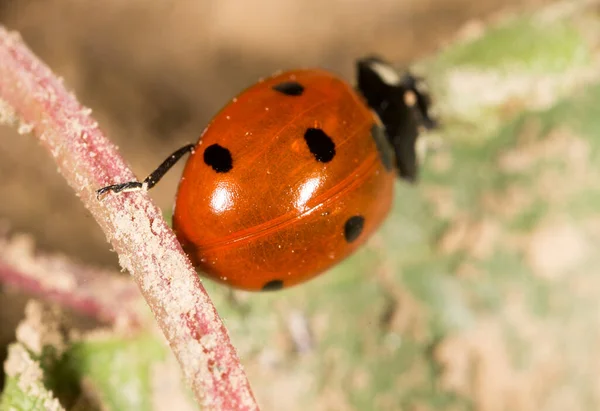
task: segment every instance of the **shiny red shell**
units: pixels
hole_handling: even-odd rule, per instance
[[[277,75],[252,86],[223,108],[206,129],[188,160],[179,186],[173,219],[176,234],[195,265],[204,275],[233,287],[248,290],[269,290],[292,286],[314,277],[354,252],[379,226],[390,210],[396,174],[385,160],[384,148],[378,138],[379,120],[351,86],[329,72],[318,70],[298,70]]]

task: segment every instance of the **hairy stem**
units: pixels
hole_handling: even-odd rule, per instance
[[[107,140],[90,114],[63,85],[61,80],[25,46],[17,34],[9,33],[0,26],[0,93],[1,107],[0,119],[12,117],[6,113],[11,111],[21,123],[21,129],[31,130],[54,159],[60,172],[102,228],[119,257],[121,265],[130,272],[168,340],[199,403],[206,410],[254,410],[258,408],[245,374],[223,324],[200,282],[199,278],[158,209],[143,191],[109,195],[99,202],[94,191],[107,185],[131,180],[135,178],[118,153],[115,146]]]

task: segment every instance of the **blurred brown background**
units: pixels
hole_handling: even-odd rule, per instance
[[[142,178],[172,151],[187,142],[194,142],[210,118],[232,97],[259,78],[280,69],[319,66],[334,70],[352,80],[354,59],[368,53],[376,53],[401,65],[434,52],[452,38],[467,21],[487,17],[510,7],[533,7],[542,0],[489,0],[478,2],[467,0],[329,0],[266,0],[146,1],[0,0],[0,23],[20,32],[30,47],[58,73],[84,104],[92,108],[103,129],[118,145],[138,176]],[[98,227],[56,171],[50,159],[33,138],[18,135],[13,128],[0,127],[0,222],[7,224],[11,232],[32,233],[41,249],[65,252],[87,262],[116,265],[116,258]],[[171,209],[181,165],[153,191],[153,195],[166,214]]]

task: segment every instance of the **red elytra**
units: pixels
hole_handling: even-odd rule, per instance
[[[334,74],[321,70],[296,70],[278,74],[247,89],[221,110],[208,126],[196,145],[188,145],[177,151],[143,182],[132,182],[105,187],[97,193],[127,191],[152,187],[177,160],[187,152],[191,152],[179,185],[173,219],[173,227],[184,249],[200,272],[210,278],[236,288],[255,291],[281,289],[309,280],[347,257],[363,244],[380,225],[390,211],[396,175],[411,181],[416,178],[417,166],[414,146],[420,126],[431,127],[433,123],[428,115],[429,99],[413,76],[399,74],[382,60],[370,57],[358,61],[358,91]]]

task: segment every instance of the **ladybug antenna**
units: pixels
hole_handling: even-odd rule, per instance
[[[111,190],[114,193],[144,190],[148,190],[155,186],[170,169],[186,154],[193,151],[195,146],[194,144],[189,144],[179,149],[172,154],[164,161],[159,165],[157,169],[153,172],[141,182],[137,181],[133,181],[129,182],[106,186],[96,191],[97,198],[99,199]]]
[[[436,127],[436,122],[430,115],[431,99],[425,85],[424,81],[408,72],[401,73],[388,63],[375,55],[358,60],[357,65],[357,87],[371,109],[377,113],[385,128],[388,140],[394,148],[396,155],[396,163],[399,176],[411,182],[417,180],[418,168],[416,152],[416,141],[422,128],[430,129]]]

